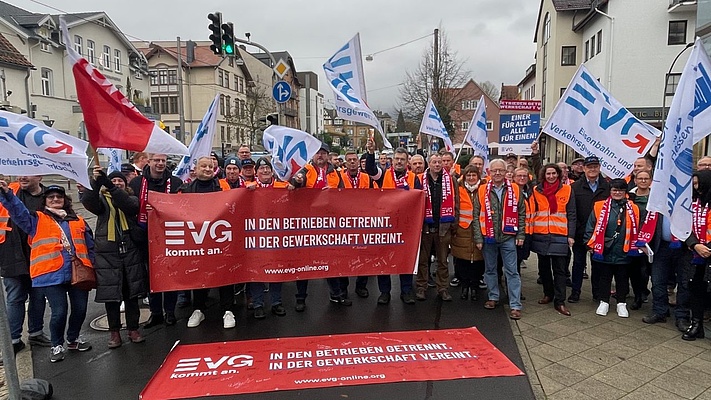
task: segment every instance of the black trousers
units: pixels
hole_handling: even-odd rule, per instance
[[[460,285],[464,288],[472,287],[474,288],[478,287],[478,283],[483,277],[485,266],[485,260],[471,261],[454,257],[454,267],[456,276],[460,279]]]
[[[542,280],[543,284],[544,295],[553,299],[555,306],[565,304],[566,295],[567,263],[567,256],[552,256],[538,255],[538,262],[539,274]]]
[[[626,302],[626,298],[629,292],[628,269],[630,264],[607,264],[593,261],[591,262],[593,271],[597,271],[599,278],[598,296],[599,300],[608,303],[610,302],[610,296],[612,285],[612,279],[614,276],[616,287],[616,299],[618,304]]]
[[[648,288],[651,267],[647,259],[646,254],[638,257],[631,257],[631,262],[628,269],[628,274],[635,300],[648,296],[650,292]]]
[[[706,263],[702,265],[692,265],[693,271],[693,276],[689,283],[689,287],[691,296],[690,302],[691,316],[695,319],[703,319],[704,312],[707,304],[708,292],[707,294],[708,283],[705,278],[706,269],[710,267]]]
[[[219,296],[219,303],[220,311],[224,313],[226,311],[231,311],[235,299],[234,292],[234,285],[227,285],[218,288]],[[207,300],[210,289],[197,289],[193,291],[193,303],[194,309],[205,312],[207,307]]]

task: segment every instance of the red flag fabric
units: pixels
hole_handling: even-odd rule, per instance
[[[75,80],[78,99],[83,112],[85,124],[90,144],[95,148],[115,148],[133,151],[143,151],[153,153],[178,154],[188,154],[187,147],[158,127],[154,122],[143,116],[131,102],[98,70],[74,50],[71,45],[72,41],[64,19],[60,17],[60,24],[70,63]]]

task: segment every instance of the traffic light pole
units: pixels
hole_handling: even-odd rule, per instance
[[[185,143],[185,125],[184,108],[183,85],[183,79],[182,56],[182,49],[181,40],[179,36],[177,38],[177,63],[178,77],[177,75],[178,83],[178,104],[180,137],[178,139],[181,143]]]

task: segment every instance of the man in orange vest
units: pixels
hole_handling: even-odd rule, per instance
[[[321,147],[313,157],[311,161],[295,174],[290,183],[296,188],[304,187],[316,189],[335,188],[339,186],[339,177],[338,172],[328,161],[328,155],[330,151],[330,147],[326,143],[322,143]],[[352,301],[346,297],[348,292],[343,290],[349,286],[340,278],[327,278],[330,291],[330,301],[337,304],[345,306],[352,306]],[[300,313],[305,310],[305,299],[307,295],[308,280],[298,280],[297,285],[296,303],[295,310]]]
[[[220,184],[223,189],[224,190],[240,188],[245,186],[244,180],[240,175],[241,164],[239,159],[234,157],[230,157],[225,160],[224,172],[225,170],[225,178],[220,180]]]
[[[0,205],[0,272],[6,292],[7,314],[14,351],[17,353],[26,346],[21,339],[26,311],[28,316],[29,344],[48,347],[52,344],[43,332],[45,301],[40,290],[33,288],[29,272],[30,258],[30,249],[27,234],[13,225],[7,209]],[[8,186],[29,210],[37,210],[44,201],[43,197],[44,187],[41,183],[42,176],[19,176],[17,182],[12,183]],[[24,304],[29,298],[29,302],[27,312]]]
[[[485,261],[485,279],[488,289],[488,300],[483,307],[494,310],[499,300],[499,292],[497,272],[497,257],[501,255],[507,284],[511,319],[517,320],[521,318],[521,280],[517,268],[517,252],[516,247],[524,245],[526,208],[518,186],[505,179],[507,164],[502,159],[497,159],[490,162],[490,180],[480,187],[474,203],[474,241],[478,248],[483,249]]]

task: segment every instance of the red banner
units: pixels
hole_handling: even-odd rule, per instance
[[[526,111],[541,112],[541,100],[501,100],[499,104],[500,111]]]
[[[292,191],[278,189],[238,190],[204,194],[165,194],[150,191],[148,201],[153,208],[149,215],[149,239],[151,290],[156,292],[214,287],[243,282],[279,282],[340,276],[383,275],[414,273],[416,265],[424,213],[424,193],[418,190],[321,190],[303,189]]]
[[[394,382],[444,380],[524,375],[522,371],[497,349],[475,328],[444,330],[351,334],[226,342],[176,346],[141,393],[140,398],[148,400],[176,399],[302,389],[347,385],[381,384]]]

